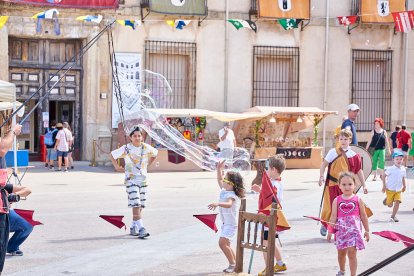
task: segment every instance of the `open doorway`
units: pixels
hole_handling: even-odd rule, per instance
[[[73,129],[74,117],[75,112],[74,111],[75,102],[73,101],[49,101],[49,111],[50,121],[54,120],[58,123],[61,122],[68,122],[72,129]]]

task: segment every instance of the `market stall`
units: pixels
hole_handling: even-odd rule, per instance
[[[252,162],[256,168],[263,167],[261,163],[270,156],[277,154],[281,154],[286,158],[287,168],[319,168],[322,161],[322,147],[318,147],[318,130],[319,124],[326,116],[338,113],[335,111],[325,111],[318,108],[310,107],[278,107],[256,106],[247,110],[240,115],[247,115],[249,118],[237,121],[234,130],[236,137],[244,141],[250,141],[251,145]]]

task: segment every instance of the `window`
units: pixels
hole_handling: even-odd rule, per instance
[[[167,101],[164,95],[159,95],[159,97],[164,97],[164,100],[154,98],[156,103],[164,103],[158,108],[195,108],[196,98],[196,43],[180,42],[152,41],[146,41],[145,46],[145,68],[159,74],[163,75],[169,83],[172,89],[172,93]],[[148,79],[143,82],[152,87],[156,87],[157,83],[150,83],[155,81],[155,79]]]
[[[253,53],[254,64],[253,65],[253,97],[252,102],[253,106],[298,106],[299,100],[299,48],[295,47],[256,46],[254,46]]]
[[[379,117],[383,118],[385,125],[385,129],[389,130],[391,121],[391,104],[392,82],[392,51],[360,50],[353,50],[352,55],[352,102],[360,106],[361,110],[356,125],[357,129],[361,131],[371,131],[373,127],[374,118]]]

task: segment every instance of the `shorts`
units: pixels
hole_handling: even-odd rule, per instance
[[[57,151],[53,148],[47,148],[47,153],[46,160],[51,161],[55,161],[57,158]]]
[[[375,150],[372,157],[372,170],[374,171],[378,169],[378,168],[383,170],[385,167],[385,149],[377,149],[379,150]]]
[[[228,240],[232,240],[236,233],[238,228],[237,225],[226,224],[222,224],[221,228],[220,237],[227,238]]]
[[[137,182],[137,179],[131,180],[126,180],[125,182],[126,188],[126,192],[128,196],[128,207],[133,208],[145,208],[146,206],[146,189],[147,185],[146,182],[146,178],[138,180]]]
[[[263,233],[263,239],[267,241],[268,239],[268,233],[269,231],[268,230],[264,230]],[[277,239],[279,237],[277,233],[276,232],[275,237]]]
[[[386,205],[391,205],[393,202],[398,201],[401,203],[401,191],[392,191],[387,189],[386,192]]]
[[[68,156],[68,152],[66,151],[61,151],[57,150],[57,156],[60,157],[66,158]]]

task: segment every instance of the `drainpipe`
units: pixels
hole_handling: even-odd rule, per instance
[[[225,5],[225,23],[224,21],[225,27],[225,40],[224,59],[225,62],[224,67],[224,112],[227,112],[228,108],[228,59],[228,29],[229,9],[229,0],[226,0]]]
[[[406,124],[407,116],[407,87],[408,69],[408,47],[409,43],[408,42],[409,40],[408,33],[404,33],[404,73],[403,92],[403,123]]]
[[[323,105],[323,109],[326,110],[327,108],[327,101],[328,81],[328,61],[329,55],[328,57],[329,49],[329,9],[330,5],[329,1],[331,0],[326,0],[326,20],[325,41],[325,50],[324,71],[324,86]],[[326,144],[326,140],[325,142],[326,136],[326,123],[324,119],[323,122],[323,150],[325,150]]]

